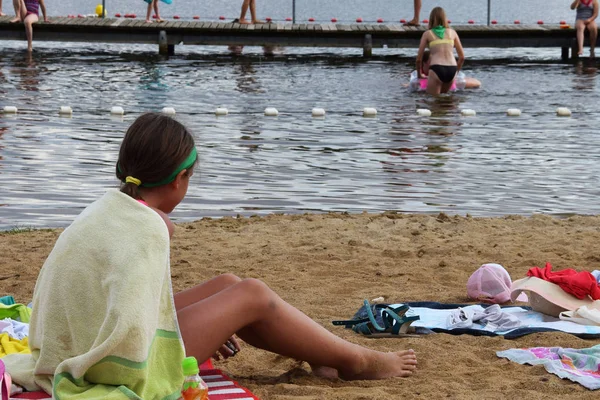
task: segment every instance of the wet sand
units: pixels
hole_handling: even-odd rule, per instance
[[[387,214],[336,214],[210,219],[178,224],[172,243],[171,263],[174,290],[178,291],[224,272],[262,279],[285,299],[331,331],[350,341],[381,350],[416,349],[420,369],[410,378],[379,381],[330,381],[312,376],[308,365],[246,346],[235,358],[215,364],[263,399],[398,399],[402,398],[497,399],[515,398],[538,399],[555,398],[596,399],[598,394],[548,373],[540,366],[522,366],[497,357],[495,351],[521,347],[554,346],[581,348],[593,346],[596,342],[561,333],[539,333],[513,340],[462,335],[433,334],[417,338],[385,339],[368,339],[331,324],[331,319],[349,319],[365,300],[383,296],[387,302],[420,301],[425,300],[457,303],[470,302],[466,294],[466,280],[482,263],[495,262],[504,265],[514,280],[524,277],[529,268],[551,262],[555,269],[570,268],[592,270],[600,268],[600,216],[581,216],[559,219],[541,215],[530,217],[476,218],[441,215]],[[13,294],[19,303],[30,301],[38,272],[61,231],[55,230],[18,233],[0,233],[0,295]]]

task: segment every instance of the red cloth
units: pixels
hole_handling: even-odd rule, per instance
[[[600,299],[600,288],[595,278],[590,272],[586,271],[577,272],[573,269],[567,269],[554,272],[550,271],[552,267],[550,263],[546,263],[545,268],[533,267],[527,272],[527,276],[533,276],[559,285],[564,291],[573,295],[579,299],[585,299],[588,295],[594,300]]]

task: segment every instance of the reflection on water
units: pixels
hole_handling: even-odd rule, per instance
[[[569,64],[537,58],[528,53],[527,58],[497,61],[469,59],[465,67],[484,87],[433,98],[421,93],[411,93],[404,87],[415,60],[401,52],[364,60],[350,51],[337,57],[327,53],[302,55],[293,49],[265,58],[262,48],[245,48],[242,55],[231,55],[225,47],[218,53],[179,55],[168,60],[156,56],[153,49],[139,53],[102,48],[72,53],[57,48],[40,48],[28,58],[24,52],[0,50],[0,91],[4,104],[20,107],[17,116],[0,115],[0,229],[18,225],[63,226],[109,187],[115,187],[114,164],[122,135],[138,114],[168,107],[177,109],[177,118],[190,127],[198,143],[201,163],[199,173],[193,176],[188,196],[174,214],[175,220],[189,220],[201,217],[274,212],[393,210],[412,212],[446,212],[479,215],[528,214],[541,211],[556,214],[600,212],[597,200],[600,136],[596,134],[600,115],[593,99],[597,98],[597,63],[591,59]],[[559,105],[573,109],[573,118],[557,118],[553,112]],[[57,109],[65,104],[74,108],[73,118],[60,118]],[[126,110],[125,117],[111,117],[108,110],[117,104]],[[312,107],[322,107],[328,112],[324,118],[311,118]],[[362,118],[363,107],[376,107],[377,118]],[[506,108],[520,108],[524,114],[518,118],[507,118]],[[275,118],[262,115],[266,107],[276,107],[281,114]],[[477,117],[462,117],[459,112],[467,107],[477,111]],[[433,116],[425,118],[415,115],[418,108],[430,109]],[[216,118],[214,108],[227,107],[231,114]]]
[[[575,75],[573,79],[573,90],[592,91],[595,87],[596,83],[596,79],[598,71],[597,65],[595,60],[591,60],[580,60],[576,61],[575,66]]]

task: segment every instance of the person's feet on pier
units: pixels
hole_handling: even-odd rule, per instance
[[[145,22],[148,23],[153,23],[153,21],[149,19],[146,19]]]
[[[8,14],[2,13],[4,12],[0,11],[0,17],[5,16]]]
[[[21,22],[21,19],[18,17],[16,17],[14,18],[9,21],[10,23],[14,23]]]
[[[420,26],[420,24],[418,20],[413,19],[403,24],[405,26]]]
[[[266,22],[259,20],[254,20],[253,18],[252,23],[253,24],[263,24]]]
[[[252,23],[244,18],[240,18],[237,22],[241,24],[249,24]]]

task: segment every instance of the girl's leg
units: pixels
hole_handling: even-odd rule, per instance
[[[419,23],[420,13],[422,4],[422,0],[414,0],[414,14],[413,19],[408,22],[409,25],[418,25]]]
[[[38,15],[34,14],[29,14],[24,18],[24,22],[26,33],[28,44],[28,52],[32,52],[32,47],[33,31],[32,24],[38,21],[39,20]]]
[[[585,29],[585,25],[583,20],[576,20],[576,32],[578,47],[578,53],[579,55],[583,55],[584,34]]]
[[[431,69],[430,70],[428,76],[428,81],[426,93],[434,95],[438,95],[441,93],[442,87],[442,83],[435,72]]]
[[[595,48],[597,40],[598,34],[598,30],[597,25],[595,21],[593,21],[587,25],[590,35],[590,55],[591,57],[595,57]]]
[[[11,23],[24,21],[25,18],[27,13],[25,5],[24,0],[14,0],[18,2],[14,4],[16,7],[16,13],[15,18],[11,19],[10,21]]]
[[[5,16],[6,14],[2,12],[2,0],[0,0],[0,16]]]
[[[249,23],[245,18],[250,2],[250,0],[244,0],[242,5],[241,12],[239,20],[239,23],[243,24],[247,24]]]
[[[158,0],[154,0],[153,3],[155,12],[157,19],[158,22],[163,22],[162,18],[160,17],[158,4]]]
[[[262,21],[257,19],[256,8],[256,4],[255,0],[250,0],[250,7],[252,22],[254,24],[259,24],[264,22]]]
[[[410,376],[417,366],[416,356],[412,350],[389,353],[374,351],[346,341],[336,336],[284,301],[263,283],[254,279],[248,279],[232,285],[216,293],[209,297],[178,310],[179,325],[188,354],[196,356],[200,360],[208,359],[224,342],[236,332],[246,330],[259,339],[268,351],[308,362],[312,365],[328,367],[337,370],[343,379],[380,379],[396,376]]]
[[[152,0],[149,4],[148,2],[147,13],[147,14],[145,22],[150,23],[152,22],[151,17],[152,9],[153,5],[153,1]]]

